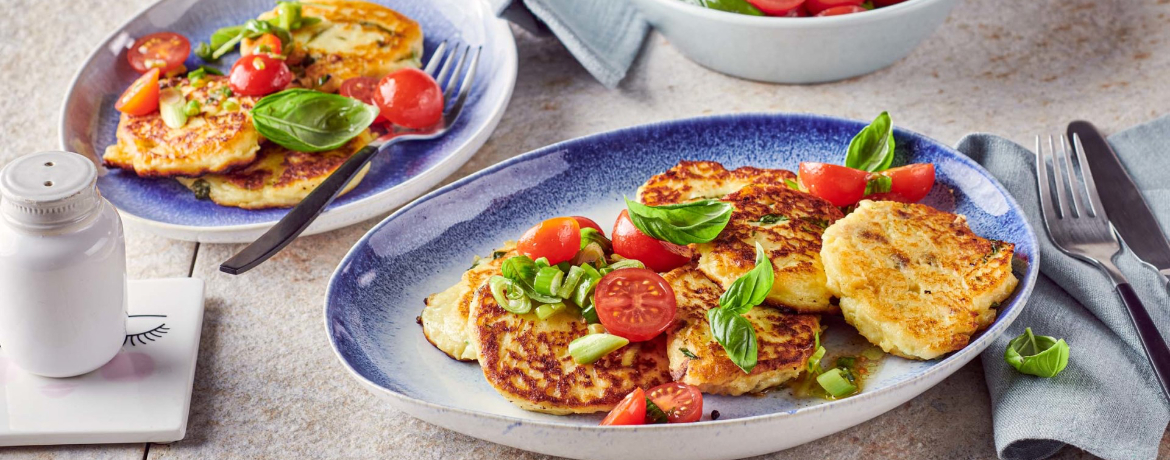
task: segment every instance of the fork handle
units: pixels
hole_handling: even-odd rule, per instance
[[[1153,368],[1163,393],[1170,400],[1170,349],[1156,327],[1147,310],[1135,291],[1128,282],[1116,284],[1115,289],[1125,305],[1130,318],[1137,332],[1145,352]]]
[[[358,151],[332,173],[311,193],[263,235],[220,266],[221,271],[234,275],[238,275],[244,273],[270,258],[289,244],[307,228],[376,154],[394,143],[392,138],[389,142],[369,144]]]

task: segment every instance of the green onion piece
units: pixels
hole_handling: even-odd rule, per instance
[[[567,273],[569,270],[573,265],[571,262],[567,261],[566,262],[562,262],[556,265],[556,267],[560,269],[563,272]]]
[[[604,356],[629,344],[629,340],[622,337],[606,333],[604,334],[590,334],[576,339],[569,344],[569,353],[577,364],[585,365],[594,363]]]
[[[647,408],[645,420],[645,424],[663,424],[668,422],[668,415],[652,401],[648,398],[646,398],[646,408]]]
[[[159,96],[159,106],[161,118],[168,127],[176,129],[183,127],[186,123],[188,117],[185,112],[185,99],[178,88],[171,87],[162,89]]]
[[[603,277],[616,269],[611,266],[607,266],[609,267],[605,267],[598,270],[599,272]]]
[[[225,101],[223,105],[223,108],[228,111],[236,111],[240,109],[239,103],[233,98]]]
[[[580,250],[575,256],[572,261],[572,265],[584,265],[600,261],[604,262],[606,256],[603,248],[598,243],[590,243]]]
[[[562,283],[564,274],[558,267],[544,267],[538,271],[534,281],[533,287],[537,293],[549,296],[556,296]]]
[[[607,332],[605,327],[599,323],[595,323],[588,326],[588,330],[589,334],[603,334]]]
[[[554,315],[566,309],[566,305],[564,303],[558,302],[551,304],[542,304],[536,307],[535,311],[538,318],[542,320],[545,320]]]
[[[278,2],[277,11],[277,25],[282,28],[288,30],[294,29],[294,24],[300,21],[301,12],[301,8],[299,4],[295,2],[282,1]]]
[[[816,373],[820,372],[820,362],[823,358],[827,350],[822,346],[818,347],[814,354],[809,358],[807,365],[808,372],[812,373]]]
[[[596,280],[587,275],[576,287],[576,289],[572,296],[572,299],[574,303],[583,308],[587,307],[590,302],[592,293],[596,285]]]
[[[844,369],[852,369],[856,367],[856,357],[839,357],[836,361],[836,367]]]
[[[195,46],[194,51],[197,57],[205,61],[209,61],[213,60],[212,55],[213,51],[208,43],[204,42],[200,42]]]
[[[612,248],[612,242],[600,232],[593,228],[588,227],[580,229],[581,238],[580,249],[583,249],[591,243],[597,243],[602,249],[609,250]]]
[[[576,294],[576,289],[584,274],[584,270],[577,266],[572,266],[565,276],[557,293],[558,296],[564,299],[568,299]]]
[[[595,309],[594,305],[592,303],[588,306],[583,308],[581,314],[582,316],[588,324],[599,324],[600,322]]]
[[[501,266],[501,271],[503,276],[518,282],[522,282],[531,284],[534,280],[538,269],[536,265],[532,259],[525,255],[518,255],[506,259]]]
[[[539,270],[543,268],[548,267],[551,265],[546,257],[542,257],[537,259],[534,262],[537,268],[537,270]]]
[[[849,382],[843,374],[842,370],[838,368],[834,368],[824,373],[817,377],[817,381],[828,393],[834,397],[839,398],[851,395],[857,391],[857,386]]]
[[[598,271],[598,270],[591,265],[587,264],[580,266],[584,273],[587,278],[592,280],[595,282],[600,280],[602,276]]]
[[[196,100],[190,100],[184,108],[184,113],[189,117],[191,117],[199,114],[201,110],[201,104]]]
[[[614,270],[629,268],[645,268],[645,265],[641,262],[635,259],[624,259],[614,263],[608,267]]]
[[[497,275],[489,278],[489,286],[494,298],[499,305],[507,311],[517,314],[524,314],[529,313],[532,309],[532,305],[531,301],[518,286],[511,280]]]

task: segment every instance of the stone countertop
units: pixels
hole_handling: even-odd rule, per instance
[[[952,144],[971,131],[991,132],[1028,145],[1036,134],[1060,133],[1071,119],[1088,118],[1111,133],[1170,112],[1170,0],[1040,0],[1007,4],[1001,0],[965,0],[938,31],[907,58],[887,70],[842,82],[809,86],[784,86],[750,82],[715,73],[686,60],[662,36],[652,33],[629,76],[616,91],[600,87],[557,42],[517,32],[521,67],[513,98],[498,129],[484,147],[446,183],[507,158],[561,140],[632,125],[699,115],[761,111],[812,112],[866,120],[887,109],[897,124]],[[281,254],[243,277],[220,274],[216,266],[242,246],[171,242],[128,228],[131,277],[194,276],[207,280],[207,306],[187,439],[170,445],[71,446],[0,449],[3,458],[339,458],[446,459],[547,458],[461,435],[414,419],[377,400],[347,376],[325,342],[319,316],[325,283],[343,254],[376,220],[299,240]],[[7,89],[0,103],[0,165],[23,153],[57,148],[57,124],[62,94],[90,48],[151,0],[68,2],[0,0],[0,79]],[[815,442],[760,458],[994,458],[990,404],[978,359],[921,396],[869,422]],[[1071,447],[1057,455],[1062,458],[1092,457]],[[1160,456],[1170,456],[1169,437],[1162,442]]]

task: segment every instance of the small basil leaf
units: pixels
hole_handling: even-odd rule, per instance
[[[894,160],[895,143],[891,118],[887,112],[882,112],[872,123],[861,130],[852,140],[849,146],[845,162],[845,166],[870,172],[874,172],[888,169]]]
[[[658,206],[648,206],[627,199],[626,203],[632,223],[643,233],[657,239],[681,245],[710,242],[716,238],[729,222],[734,208],[731,204],[715,200],[703,200],[687,203]]]
[[[774,282],[774,275],[773,266],[760,244],[756,242],[756,257],[755,266],[745,274],[734,281],[719,300],[720,309],[727,310],[730,314],[741,315],[763,302],[770,292]]]
[[[590,227],[580,228],[581,241],[579,250],[583,249],[591,243],[596,243],[605,251],[610,251],[612,248],[612,242],[596,229]]]
[[[1034,335],[1030,328],[1026,328],[1025,333],[1014,339],[1010,342],[1005,353],[1005,361],[1022,373],[1041,377],[1050,378],[1060,373],[1068,365],[1069,351],[1069,345],[1062,339],[1056,339],[1052,337]]]
[[[746,373],[750,373],[757,363],[758,355],[758,346],[755,332],[750,322],[744,317],[721,308],[713,308],[707,311],[707,315],[713,337],[725,350],[729,359]]]
[[[263,137],[291,150],[303,152],[318,152],[336,149],[360,134],[371,125],[379,112],[378,108],[347,97],[303,89],[288,89],[262,98],[251,111],[254,125]]]

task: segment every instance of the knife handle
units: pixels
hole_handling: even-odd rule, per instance
[[[1147,310],[1135,291],[1129,283],[1120,283],[1114,287],[1125,305],[1130,318],[1137,332],[1143,348],[1153,368],[1156,377],[1164,395],[1170,400],[1170,349],[1158,331]]]

